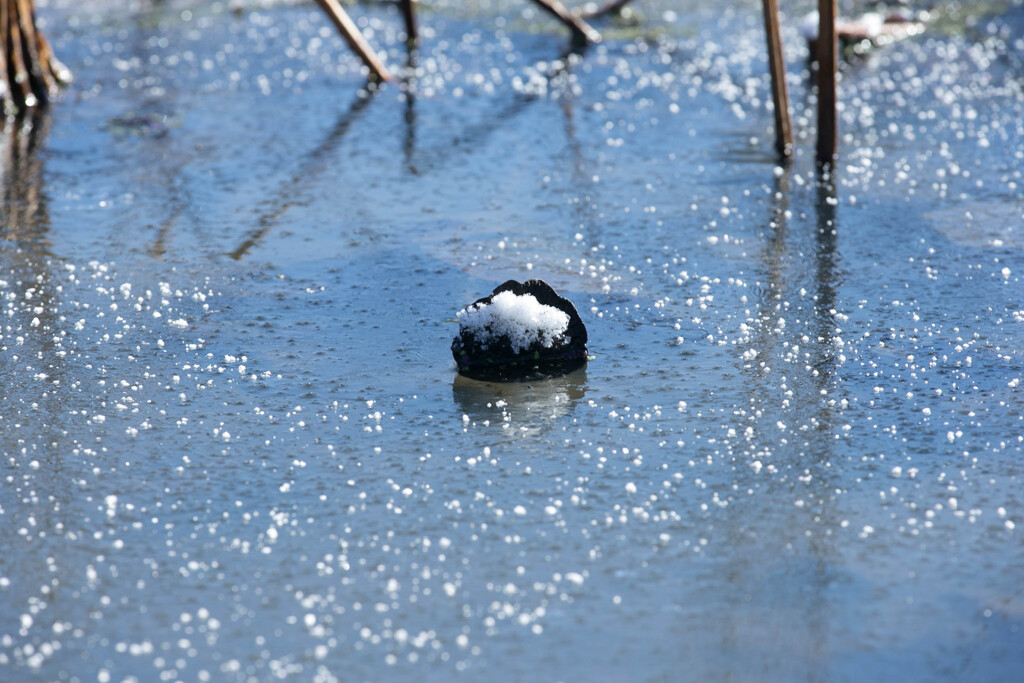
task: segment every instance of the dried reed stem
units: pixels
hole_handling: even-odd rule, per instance
[[[33,0],[0,0],[0,107],[3,117],[9,117],[30,108],[47,103],[55,93],[58,86],[71,80],[70,72],[55,58],[48,42],[37,28]]]
[[[406,39],[408,45],[413,46],[417,44],[419,36],[416,12],[416,8],[417,0],[401,0],[400,4],[406,28]]]
[[[601,41],[600,33],[580,18],[575,15],[558,0],[533,0],[539,5],[571,29],[575,40],[583,42],[597,43]]]
[[[371,77],[384,81],[391,81],[392,77],[356,25],[336,0],[315,0],[322,10],[327,14],[349,46],[362,60],[371,72]]]
[[[836,0],[819,0],[819,32],[817,44],[818,78],[818,125],[817,160],[819,164],[831,164],[837,156],[837,146],[838,136],[836,112],[836,76],[838,55],[836,29]]]
[[[767,41],[768,56],[774,111],[776,138],[776,148],[780,157],[787,158],[792,155],[793,140],[789,109],[789,98],[786,80],[785,62],[780,33],[777,0],[763,0],[763,9]]]

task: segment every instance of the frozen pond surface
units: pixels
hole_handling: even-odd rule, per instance
[[[312,4],[78,3],[66,0],[41,7],[51,41],[78,78],[30,134],[4,142],[1,298],[0,678],[7,680],[805,680],[1019,680],[1024,673],[1024,284],[1024,8],[1001,2],[976,15],[942,15],[926,33],[844,68],[841,158],[833,180],[820,182],[812,165],[814,109],[794,16],[784,22],[800,155],[787,170],[774,163],[759,2],[638,3],[636,23],[600,21],[606,42],[566,58],[564,32],[525,4],[428,3],[423,49],[409,84],[362,94],[359,66]],[[524,386],[457,380],[449,350],[457,311],[508,278],[542,277],[575,302],[590,332],[590,366],[563,378]],[[393,66],[406,64],[395,6],[354,7]]]

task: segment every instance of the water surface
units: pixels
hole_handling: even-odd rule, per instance
[[[572,55],[564,32],[530,7],[514,3],[430,4],[421,53],[408,63],[397,8],[374,4],[351,9],[405,80],[368,93],[358,64],[312,5],[289,3],[50,3],[39,11],[57,51],[78,77],[49,111],[8,129],[4,145],[1,298],[0,664],[12,680],[814,680],[1014,680],[1024,673],[1022,572],[1024,274],[1024,12],[1019,2],[995,4],[967,17],[943,6],[931,30],[843,67],[840,160],[826,177],[813,168],[814,102],[794,16],[784,22],[799,154],[787,168],[774,159],[759,3],[640,4],[632,21],[598,21],[606,42]],[[542,277],[576,304],[588,328],[593,359],[584,371],[536,384],[496,385],[457,378],[449,349],[455,312],[509,278]]]

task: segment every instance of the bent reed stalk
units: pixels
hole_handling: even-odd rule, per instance
[[[44,105],[53,97],[59,86],[71,82],[71,73],[54,55],[49,43],[37,27],[33,0],[0,0],[0,94],[0,105],[4,118],[10,118],[33,107]]]

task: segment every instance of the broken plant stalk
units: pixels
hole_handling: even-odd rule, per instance
[[[56,59],[48,42],[38,29],[32,0],[0,0],[0,78],[0,108],[4,117],[9,117],[50,100],[60,85],[70,82],[71,75],[67,68]]]
[[[763,0],[763,9],[766,32],[774,111],[776,139],[776,148],[780,158],[788,158],[792,155],[793,140],[789,109],[789,98],[785,75],[785,62],[780,32],[777,0]]]
[[[558,0],[533,0],[540,6],[571,29],[575,40],[583,42],[596,43],[601,41],[600,33],[582,19],[574,14],[563,4]]]
[[[336,0],[316,0],[317,3],[330,18],[349,46],[362,60],[366,66],[370,69],[371,77],[383,81],[392,81],[392,76],[367,41],[355,23]]]
[[[836,92],[837,51],[836,18],[837,13],[836,0],[819,0],[819,38],[817,43],[818,77],[818,123],[817,160],[819,164],[832,164],[837,154],[837,140],[838,136],[836,114],[837,97]]]

